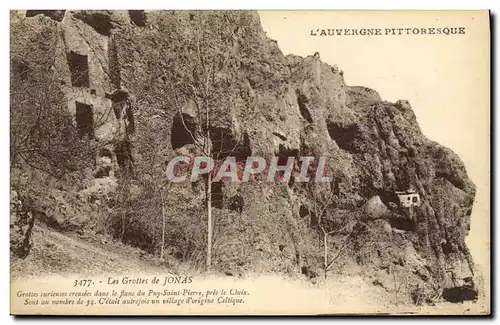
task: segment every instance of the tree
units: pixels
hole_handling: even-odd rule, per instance
[[[195,149],[190,155],[203,155],[217,160],[228,155],[241,140],[238,135],[232,133],[228,111],[234,106],[235,79],[241,74],[241,67],[238,58],[239,38],[248,36],[241,21],[242,16],[234,12],[218,11],[205,11],[186,14],[178,12],[168,13],[176,19],[167,19],[158,24],[157,28],[144,30],[133,29],[115,38],[116,43],[124,42],[123,47],[129,42],[140,43],[144,45],[135,47],[139,51],[118,57],[121,61],[130,66],[138,77],[127,81],[127,89],[137,97],[136,105],[142,108],[136,114],[137,129],[141,129],[141,137],[135,136],[134,141],[137,152],[138,165],[162,158],[163,168],[165,159],[169,159],[170,151],[164,140],[179,132],[184,133],[186,140],[178,146],[171,145],[172,149],[178,149],[188,142]],[[206,262],[207,269],[212,264],[213,236],[214,220],[212,208],[219,202],[214,202],[213,173],[202,176],[205,184],[203,211],[203,216],[207,215]],[[163,140],[162,147],[152,151],[152,142],[146,139],[144,124],[149,123],[153,114],[158,124],[151,128],[151,138]],[[177,115],[182,122],[180,129],[164,131],[164,126],[170,126],[172,115]],[[171,222],[175,222],[171,210],[185,210],[191,207],[169,206],[167,225]],[[158,182],[157,177],[162,172],[155,169],[153,178]],[[172,23],[183,19],[183,24]],[[145,169],[139,175],[150,172]],[[138,61],[146,64],[140,65],[133,61]],[[185,111],[187,105],[190,109],[189,113]],[[252,46],[247,41],[244,46]]]
[[[69,114],[64,95],[61,91],[56,74],[47,67],[39,71],[33,72],[27,64],[22,64],[22,58],[13,57],[11,63],[12,67],[11,71],[10,118],[10,154],[11,168],[27,166],[41,171],[56,178],[60,178],[69,172],[81,171],[93,163],[93,158],[92,144],[90,140],[79,136],[77,127],[72,122],[73,117]]]
[[[94,158],[89,156],[89,142],[79,138],[76,126],[72,122],[72,117],[69,113],[65,96],[61,90],[59,77],[54,70],[55,60],[55,52],[58,45],[59,36],[58,31],[53,25],[43,22],[38,23],[35,29],[31,22],[13,19],[11,23],[10,52],[10,162],[11,168],[27,169],[27,167],[59,179],[70,172],[82,170],[81,166],[86,164]]]
[[[213,108],[224,104],[224,89],[230,82],[230,50],[234,45],[234,35],[222,28],[226,19],[225,13],[210,12],[199,16],[192,38],[187,41],[185,53],[189,54],[182,65],[184,71],[189,71],[182,80],[177,79],[171,70],[163,69],[164,76],[168,76],[169,81],[167,85],[169,93],[173,94],[173,99],[184,128],[188,132],[191,142],[197,149],[197,153],[212,158],[217,162],[231,154],[242,139],[237,139],[228,147],[224,145],[224,137],[229,136],[224,129],[215,129],[212,124],[223,119],[223,113]],[[212,199],[213,171],[203,176],[205,187],[205,197],[207,217],[207,241],[206,268],[210,269],[212,262],[212,245],[214,221],[212,212],[213,204]],[[188,127],[182,109],[183,105],[192,99],[196,109],[196,118],[198,122],[194,130]]]
[[[350,239],[359,231],[358,222],[356,215],[343,213],[338,209],[336,200],[339,194],[334,189],[336,188],[335,183],[317,183],[313,181],[304,184],[303,191],[304,196],[309,198],[309,202],[308,209],[310,221],[310,226],[317,229],[322,250],[322,265],[325,281],[328,272],[334,264],[345,251]],[[315,164],[310,164],[309,176],[312,180],[315,174]],[[336,237],[338,244],[332,245],[332,237]],[[332,253],[329,249],[334,246],[335,249]],[[334,178],[334,182],[339,181]]]
[[[150,118],[136,120],[141,131],[141,136],[134,137],[134,145],[144,150],[137,154],[136,158],[141,160],[135,166],[133,172],[124,168],[119,174],[119,185],[113,201],[113,207],[112,224],[115,236],[121,240],[139,247],[150,252],[155,255],[159,255],[160,259],[165,259],[165,246],[168,239],[168,223],[171,216],[167,208],[171,186],[164,174],[164,133],[167,128],[166,124],[159,120]]]

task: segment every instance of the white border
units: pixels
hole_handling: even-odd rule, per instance
[[[58,8],[127,9],[258,9],[262,10],[281,9],[297,10],[330,9],[345,10],[349,9],[392,10],[404,10],[417,9],[424,10],[447,9],[461,10],[484,9],[491,9],[494,14],[498,15],[500,11],[499,7],[500,1],[488,0],[476,0],[472,1],[462,0],[447,1],[429,0],[384,1],[380,0],[376,2],[367,0],[331,1],[308,0],[304,1],[291,0],[279,1],[260,0],[243,2],[214,0],[210,1],[193,0],[173,1],[141,1],[123,0],[119,2],[105,2],[101,0],[88,0],[80,3],[57,0],[45,1],[22,0],[10,3],[2,2],[3,12],[5,18],[1,23],[1,36],[4,49],[1,53],[3,65],[0,65],[2,86],[1,88],[3,105],[0,111],[0,151],[1,175],[2,183],[0,197],[2,210],[6,215],[4,219],[3,234],[4,243],[0,245],[1,277],[0,311],[1,324],[9,324],[14,323],[15,319],[9,315],[9,246],[8,242],[9,234],[7,223],[9,207],[9,160],[8,156],[9,148],[9,49],[9,9],[54,9]],[[155,318],[151,320],[171,323],[205,321],[207,319],[161,319]],[[118,319],[90,319],[77,319],[80,323],[104,324]],[[57,321],[62,322],[75,321],[70,319],[55,319],[24,319],[22,323],[29,324],[44,321]],[[433,319],[425,319],[426,324],[446,321],[456,321],[456,319]],[[133,319],[127,318],[127,323],[138,324],[143,323],[145,319]],[[261,323],[272,322],[272,319],[252,319]],[[492,201],[500,202],[500,195],[497,191]],[[498,32],[495,32],[494,43],[498,43]],[[348,322],[359,322],[364,320],[354,318]],[[495,136],[495,144],[494,153],[498,145],[498,140]],[[314,320],[306,319],[298,319],[302,322],[309,322]],[[480,321],[479,319],[467,319],[472,323]],[[334,319],[327,321],[342,322],[346,320]],[[498,107],[498,96],[496,99],[493,107]],[[492,73],[498,74],[498,64]],[[495,125],[498,125],[498,114],[496,114]],[[494,232],[498,233],[498,220]],[[498,261],[498,253],[496,249],[495,261]],[[225,321],[231,322],[236,319],[229,319]],[[280,321],[290,321],[285,318]],[[126,321],[122,317],[119,321]],[[497,176],[494,181],[499,181]],[[219,321],[218,318],[211,321]],[[493,308],[498,311],[497,306]]]

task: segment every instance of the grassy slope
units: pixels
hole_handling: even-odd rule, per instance
[[[11,265],[12,278],[42,275],[63,274],[78,274],[85,273],[90,275],[119,274],[138,271],[165,272],[165,265],[158,259],[137,249],[112,241],[90,237],[84,238],[73,233],[69,234],[64,234],[42,226],[35,226],[33,230],[33,237],[34,245],[29,255],[25,259],[11,258]]]

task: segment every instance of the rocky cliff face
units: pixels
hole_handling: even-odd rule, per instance
[[[48,38],[39,40],[37,51],[54,51],[54,68],[59,74],[70,114],[77,116],[91,106],[94,118],[102,122],[93,130],[100,158],[110,158],[108,172],[98,177],[123,186],[125,172],[135,175],[135,192],[145,191],[145,184],[158,188],[165,162],[182,151],[186,151],[209,134],[212,150],[222,156],[228,151],[243,160],[249,156],[328,156],[328,173],[338,180],[333,202],[328,208],[330,219],[347,226],[333,234],[329,243],[335,262],[332,272],[363,274],[388,291],[396,292],[405,288],[416,302],[438,291],[448,300],[474,299],[477,294],[473,282],[473,262],[465,243],[475,190],[459,157],[450,150],[428,139],[422,133],[408,101],[386,102],[373,89],[345,85],[342,71],[321,61],[319,53],[306,57],[284,56],[275,41],[266,37],[256,12],[166,12],[66,11],[63,15],[43,13],[25,19],[18,33],[25,36],[43,27],[53,32],[53,42],[48,45]],[[318,204],[318,195],[298,185],[247,184],[221,184],[214,189],[220,203],[213,206],[218,228],[214,259],[216,269],[231,275],[250,271],[301,274],[313,278],[320,274],[323,250],[312,207]],[[203,190],[187,184],[175,184],[175,193],[168,197],[166,210],[171,212],[174,229],[177,212],[186,215],[186,205],[203,206]],[[172,258],[185,259],[191,232],[181,241],[167,240]],[[420,197],[418,206],[404,209],[396,193],[412,189]],[[210,108],[209,122],[200,115],[200,106]],[[130,243],[144,245],[152,238]],[[201,217],[192,216],[192,227]],[[324,188],[317,191],[326,193],[332,189]],[[172,229],[171,238],[179,235]],[[106,192],[114,193],[114,186]]]

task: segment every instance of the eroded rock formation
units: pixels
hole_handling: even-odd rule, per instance
[[[209,130],[211,147],[222,156],[228,148],[242,160],[251,155],[272,156],[308,155],[328,157],[328,172],[339,180],[330,213],[353,225],[348,232],[335,234],[341,239],[348,237],[348,244],[332,239],[332,250],[341,254],[336,272],[360,273],[373,278],[373,283],[392,291],[403,286],[415,294],[446,288],[444,293],[458,292],[473,300],[476,294],[473,282],[473,262],[464,240],[468,231],[476,187],[467,176],[464,165],[456,154],[423,136],[409,102],[390,103],[380,98],[376,91],[363,87],[346,85],[339,69],[322,62],[318,54],[306,57],[284,56],[276,42],[266,37],[256,12],[200,12],[194,11],[164,12],[66,11],[63,19],[54,19],[41,15],[27,18],[19,32],[28,35],[42,25],[54,31],[51,46],[39,46],[38,51],[52,51],[70,112],[83,120],[92,118],[101,122],[94,130],[82,129],[97,139],[106,159],[106,169],[125,170],[160,181],[164,163],[180,151],[188,152],[204,135],[196,132],[201,122],[205,131]],[[321,261],[314,215],[308,210],[316,198],[301,190],[300,183],[282,187],[274,185],[260,186],[248,184],[214,186],[219,201],[228,202],[214,207],[216,217],[229,221],[221,226],[219,247],[214,256],[216,268],[232,275],[251,271],[301,273],[313,278],[321,271]],[[201,203],[202,195],[190,184],[179,184],[183,199],[168,201],[168,209],[175,212],[179,205]],[[400,206],[393,193],[414,188],[422,201],[410,212]],[[198,112],[203,105],[211,105],[209,123]],[[172,254],[177,258],[183,257],[175,242],[170,242]]]

